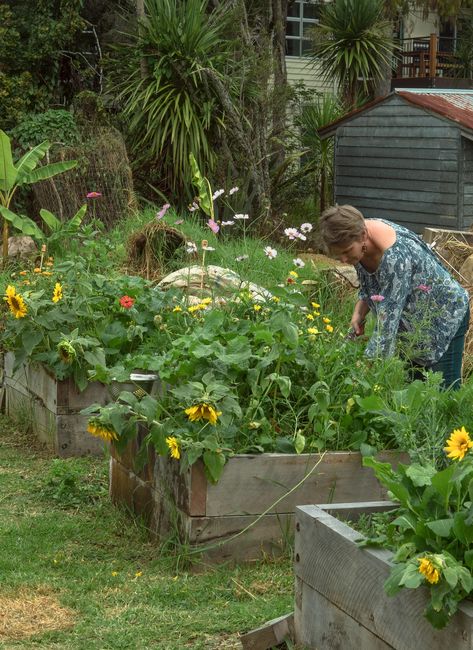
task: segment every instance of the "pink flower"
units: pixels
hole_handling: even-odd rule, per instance
[[[300,229],[302,233],[308,233],[312,231],[313,227],[311,223],[303,223],[302,225],[301,223]]]
[[[120,305],[124,308],[126,309],[130,309],[134,305],[135,299],[127,295],[123,295],[119,300]]]
[[[209,219],[207,222],[207,224],[214,234],[219,233],[220,227],[213,219]]]
[[[157,214],[156,212],[156,219],[159,220],[163,218],[167,211],[170,207],[170,204],[167,203],[163,205],[161,209]]]
[[[421,284],[416,287],[416,288],[425,293],[429,293],[431,289],[431,286],[425,284]]]
[[[296,228],[285,228],[284,233],[291,241],[300,237],[300,234]]]
[[[370,298],[373,302],[381,302],[386,298],[382,295],[378,294],[373,294],[375,295],[371,295]]]
[[[102,195],[100,192],[92,191],[88,193],[87,192],[86,198],[91,199],[93,199],[101,197]]]

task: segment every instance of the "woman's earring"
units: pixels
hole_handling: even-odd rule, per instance
[[[363,242],[361,249],[362,253],[365,254],[367,250],[367,248],[366,243]]]

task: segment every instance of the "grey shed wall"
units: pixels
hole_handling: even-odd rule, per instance
[[[414,106],[397,96],[388,100],[359,115],[337,130],[335,148],[335,201],[340,204],[349,203],[361,210],[365,216],[385,218],[405,226],[417,232],[422,232],[425,226],[452,228],[460,228],[461,220],[458,215],[459,167],[461,144],[460,130],[456,125]],[[472,200],[473,192],[467,200]]]
[[[464,228],[469,228],[473,223],[473,142],[463,136],[462,140],[463,148],[463,224]]]

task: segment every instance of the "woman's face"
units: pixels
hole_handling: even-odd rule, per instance
[[[364,255],[363,244],[364,243],[363,238],[355,240],[338,245],[333,245],[330,249],[330,255],[334,258],[342,262],[342,263],[354,265],[360,262]]]

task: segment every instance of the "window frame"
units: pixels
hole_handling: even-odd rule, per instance
[[[302,51],[304,42],[309,42],[309,39],[304,38],[304,26],[308,24],[311,26],[316,26],[319,22],[319,18],[309,18],[304,16],[304,6],[320,6],[325,4],[324,0],[296,0],[295,5],[299,6],[299,16],[287,16],[286,23],[286,56],[292,58],[303,58],[308,55]],[[299,27],[299,36],[288,35],[287,24],[290,23],[296,23]],[[298,43],[298,54],[292,54],[288,53],[288,42],[294,43]]]

